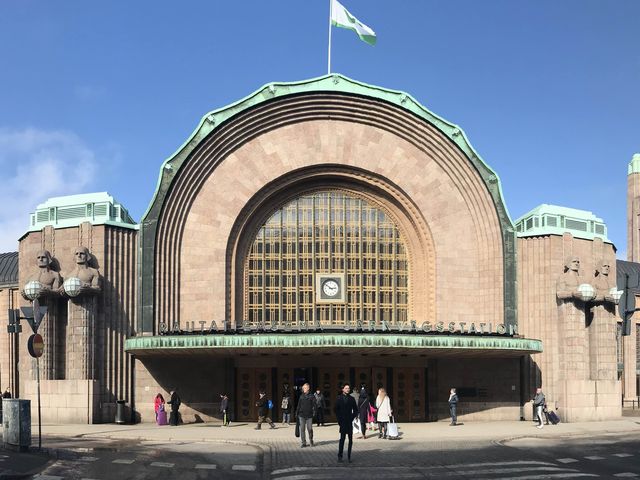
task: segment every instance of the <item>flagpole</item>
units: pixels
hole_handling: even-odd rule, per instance
[[[332,17],[332,0],[329,0],[330,7],[329,24],[329,32],[328,53],[328,75],[332,74],[331,73],[331,45],[332,23],[331,24]]]

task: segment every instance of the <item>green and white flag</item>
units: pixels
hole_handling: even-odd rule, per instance
[[[352,30],[358,35],[361,40],[371,45],[375,45],[376,41],[376,34],[371,28],[363,24],[348,11],[341,3],[336,0],[332,0],[331,11],[331,23],[335,26]]]

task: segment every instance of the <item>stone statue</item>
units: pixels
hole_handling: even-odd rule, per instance
[[[576,256],[571,256],[566,259],[564,266],[564,273],[557,278],[556,289],[557,298],[561,300],[580,299],[582,298],[578,290],[578,286],[582,283],[579,274],[580,259]]]
[[[79,279],[81,283],[80,295],[100,292],[101,288],[101,276],[98,270],[89,266],[91,255],[89,251],[86,247],[77,247],[74,252],[74,256],[76,264],[76,268],[68,275],[68,279],[75,277]]]
[[[610,291],[613,286],[609,282],[610,265],[608,261],[604,260],[598,263],[594,277],[594,285],[596,292],[596,296],[595,300],[598,302],[610,302],[615,303],[615,299],[611,296]]]
[[[43,250],[37,253],[36,260],[38,268],[38,273],[33,275],[28,281],[37,281],[41,283],[42,287],[39,297],[50,296],[57,296],[62,285],[62,277],[58,272],[52,269],[53,258],[48,250]],[[23,289],[20,294],[27,300],[29,300],[26,296]]]

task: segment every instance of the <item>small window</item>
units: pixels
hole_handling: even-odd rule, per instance
[[[570,219],[566,219],[565,222],[565,227],[571,229],[586,232],[588,231],[588,227],[586,222],[577,220]]]
[[[605,228],[603,224],[597,224],[596,222],[595,227],[595,233],[597,234],[604,235],[605,233]]]
[[[546,222],[547,226],[556,227],[557,227],[557,218],[552,216],[547,216],[546,218]]]
[[[530,230],[533,226],[533,219],[532,217],[528,219],[527,218],[525,225],[525,230]]]

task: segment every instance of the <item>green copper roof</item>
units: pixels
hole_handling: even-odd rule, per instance
[[[516,220],[516,228],[518,237],[524,237],[546,235],[561,235],[567,232],[571,233],[574,237],[592,240],[600,237],[603,241],[611,243],[607,236],[607,228],[602,219],[595,216],[592,212],[576,209],[546,204],[542,204]]]
[[[188,154],[195,149],[200,142],[219,125],[234,116],[246,110],[279,97],[312,92],[326,92],[349,93],[383,100],[409,111],[435,126],[454,142],[467,156],[478,169],[480,174],[490,186],[497,188],[497,195],[508,221],[513,225],[505,204],[499,177],[488,165],[473,148],[461,128],[431,112],[410,95],[404,92],[371,85],[351,79],[340,74],[332,74],[303,81],[270,83],[265,85],[246,97],[224,107],[211,111],[204,116],[195,130],[182,146],[162,164],[155,192],[147,210],[142,217],[141,223],[145,221],[155,202],[164,179],[165,183],[169,183]]]
[[[628,166],[628,175],[630,175],[633,173],[640,173],[640,153],[635,153],[633,156],[631,161]]]
[[[36,211],[30,214],[30,223],[28,231],[39,231],[45,226],[50,225],[57,228],[75,227],[84,222],[89,222],[95,225],[106,224],[137,230],[138,226],[129,214],[125,207],[106,192],[99,192],[58,197],[54,197],[37,206]]]
[[[244,334],[226,335],[222,334],[171,336],[144,336],[127,339],[125,345],[125,351],[134,354],[148,353],[164,350],[216,350],[220,351],[225,349],[244,350],[248,353],[255,349],[304,349],[304,353],[312,353],[325,349],[339,348],[363,353],[370,349],[396,349],[421,350],[425,353],[429,350],[440,350],[507,351],[533,353],[543,352],[541,340],[496,336],[426,335],[396,334],[347,334],[310,333],[290,334],[262,333],[260,334]]]

